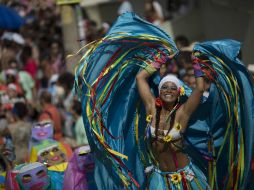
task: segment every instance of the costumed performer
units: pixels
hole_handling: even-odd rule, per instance
[[[153,74],[150,70],[157,71],[151,67],[151,69],[144,69],[136,76],[138,89],[140,96],[145,106],[147,118],[146,119],[147,123],[146,136],[151,159],[153,166],[148,167],[146,172],[149,174],[148,185],[148,189],[156,189],[160,190],[173,189],[209,189],[209,187],[205,176],[199,168],[192,163],[190,158],[186,154],[182,152],[183,142],[182,135],[188,126],[189,118],[198,106],[201,98],[205,89],[205,83],[203,78],[203,74],[198,63],[195,63],[194,67],[196,79],[196,88],[193,90],[191,95],[185,103],[180,102],[181,95],[184,95],[184,89],[181,85],[180,80],[175,76],[171,74],[164,77],[159,84],[159,97],[155,98],[151,91],[147,79]]]

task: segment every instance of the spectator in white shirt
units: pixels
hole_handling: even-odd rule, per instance
[[[127,0],[118,0],[122,2],[119,8],[118,9],[118,15],[120,15],[127,12],[132,12],[133,10],[131,3]]]

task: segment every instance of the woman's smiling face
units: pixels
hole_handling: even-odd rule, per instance
[[[179,95],[179,91],[176,85],[174,84],[176,83],[170,82],[166,82],[161,86],[160,93],[160,97],[163,102],[167,104],[168,103],[172,103],[176,102]]]

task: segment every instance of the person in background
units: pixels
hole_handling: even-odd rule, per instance
[[[73,101],[72,110],[73,114],[75,121],[76,119],[75,126],[75,134],[77,146],[86,145],[88,144],[88,141],[84,125],[82,115],[82,107],[80,102],[76,100]]]
[[[59,42],[55,41],[50,44],[50,60],[52,68],[54,71],[54,73],[60,73],[61,70],[63,70],[63,65],[64,67],[63,62],[62,55],[61,53],[60,46]]]
[[[150,22],[157,26],[159,26],[163,23],[164,19],[163,11],[161,6],[159,2],[154,0],[147,0],[145,3],[145,11],[146,19]]]
[[[71,109],[73,98],[72,88],[73,88],[74,77],[72,73],[68,72],[61,74],[58,79],[57,82],[58,87],[62,87],[63,90],[64,88],[64,92],[61,92],[64,94],[63,107],[63,111],[62,115],[64,119],[65,123],[64,124],[64,130],[65,136],[72,138],[74,137],[73,130],[72,132],[73,117],[71,113]]]
[[[130,0],[120,0],[118,1],[122,3],[121,4],[119,8],[118,9],[118,13],[117,11],[118,15],[120,15],[127,12],[132,12],[133,10],[133,8],[130,2],[128,1]]]
[[[85,38],[86,43],[89,43],[97,39],[98,39],[98,34],[99,36],[97,28],[98,27],[96,22],[94,20],[86,19],[84,22]]]
[[[15,103],[13,108],[12,111],[13,119],[9,125],[8,124],[8,129],[12,139],[15,151],[16,159],[15,164],[21,164],[27,161],[28,157],[28,153],[29,142],[31,134],[31,125],[30,123],[26,121],[27,117],[28,111],[26,104],[22,102],[18,102],[16,103]]]
[[[35,63],[39,63],[39,61],[40,53],[38,47],[36,43],[36,37],[35,37],[36,35],[30,30],[25,32],[23,36],[24,36],[25,42],[27,45],[31,47],[32,51],[32,58],[37,62]]]
[[[29,103],[33,102],[34,98],[36,95],[35,81],[34,80],[28,72],[21,70],[20,71],[16,60],[14,59],[15,60],[10,60],[9,65],[10,69],[9,70],[17,73],[17,81],[21,86],[24,92],[24,95],[26,99]]]
[[[188,47],[190,44],[189,40],[186,36],[182,35],[178,35],[180,36],[176,36],[175,41],[177,48],[180,50],[185,47]]]
[[[104,37],[107,32],[108,32],[110,28],[110,24],[106,22],[103,22],[101,27],[98,31],[98,37],[100,38]]]
[[[23,38],[20,34],[16,33],[9,32],[5,32],[1,38],[2,42],[1,59],[1,65],[2,69],[6,69],[8,66],[8,62],[12,59],[16,59],[19,64],[21,64],[21,56],[25,42]]]
[[[32,48],[29,46],[25,46],[23,49],[21,56],[22,61],[24,66],[23,65],[23,70],[29,73],[34,80],[36,80],[37,69],[37,65],[38,65],[34,59],[33,60],[32,53]]]
[[[194,71],[192,68],[188,68],[186,71],[186,73],[188,77],[188,83],[187,81],[188,86],[192,89],[195,89],[196,87],[196,82],[195,78]]]
[[[50,78],[54,75],[55,72],[52,65],[51,64],[50,58],[49,56],[45,56],[41,58],[39,71],[40,75],[39,78],[40,76],[40,86],[41,90],[44,90],[48,88]]]
[[[247,68],[248,68],[248,70],[251,74],[254,81],[254,64],[249,64]]]
[[[54,139],[59,141],[60,140],[62,139],[62,134],[61,119],[61,115],[60,115],[58,110],[52,103],[51,95],[49,92],[45,91],[43,91],[40,96],[40,99],[42,107],[43,108],[42,112],[39,117],[39,121],[47,120],[51,120],[53,122],[54,128]]]

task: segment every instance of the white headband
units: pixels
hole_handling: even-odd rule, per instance
[[[179,90],[180,86],[181,87],[179,79],[174,75],[172,74],[168,74],[170,75],[165,75],[167,76],[163,77],[159,84],[159,87],[158,88],[160,93],[160,90],[163,84],[167,82],[171,82],[175,84]]]

